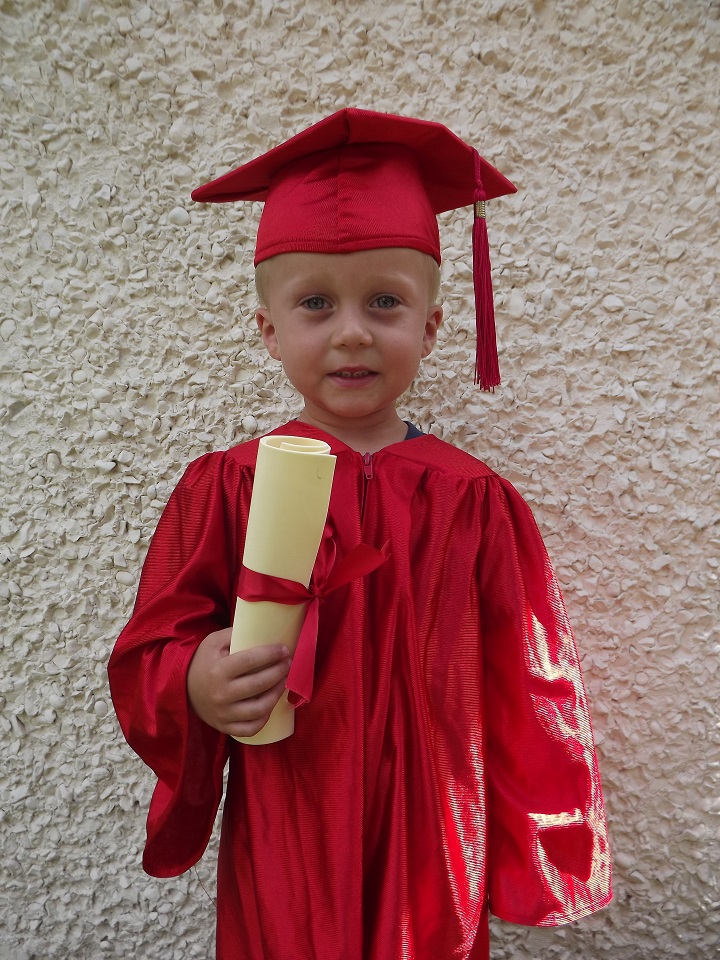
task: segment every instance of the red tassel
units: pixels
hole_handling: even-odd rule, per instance
[[[473,229],[473,271],[475,298],[477,339],[474,383],[481,385],[482,390],[491,391],[500,384],[500,379],[497,348],[488,236],[485,218],[485,205],[483,201],[475,202],[474,210],[475,214]]]

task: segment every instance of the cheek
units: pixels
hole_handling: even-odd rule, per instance
[[[313,367],[318,353],[311,337],[299,335],[288,335],[278,338],[280,356],[285,368],[291,378],[298,376],[301,377]]]
[[[410,330],[406,330],[397,345],[398,355],[406,357],[408,363],[417,362],[425,356],[430,351],[431,347],[425,335],[425,330],[415,325]]]

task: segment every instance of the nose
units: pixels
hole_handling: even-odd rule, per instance
[[[338,308],[334,318],[333,345],[337,347],[349,347],[368,346],[372,341],[372,335],[367,318],[358,306],[346,303]]]

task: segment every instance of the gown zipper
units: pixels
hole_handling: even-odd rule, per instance
[[[360,518],[362,523],[364,516],[369,482],[373,477],[373,463],[372,459],[373,455],[370,453],[366,453],[362,455],[364,478],[361,508],[361,514]]]
[[[373,475],[372,454],[370,453],[365,453],[362,458],[363,460],[365,478],[368,480],[372,479]]]

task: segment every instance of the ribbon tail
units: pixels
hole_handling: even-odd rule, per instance
[[[380,567],[388,558],[387,544],[380,550],[361,542],[347,554],[339,563],[335,564],[326,581],[323,592],[327,593],[349,583],[354,579],[365,576]]]
[[[341,561],[333,566],[319,593],[315,595],[307,608],[286,684],[289,704],[296,708],[309,702],[312,696],[319,623],[319,602],[320,598],[357,578],[372,572],[388,559],[387,543],[381,551],[362,543],[355,548]]]
[[[319,620],[318,608],[320,604],[316,596],[310,603],[307,609],[290,670],[287,678],[286,685],[290,705],[296,708],[309,702],[312,696]]]

